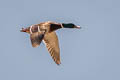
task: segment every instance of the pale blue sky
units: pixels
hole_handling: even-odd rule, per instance
[[[120,0],[0,0],[0,36],[0,80],[120,80],[120,23]],[[32,48],[28,34],[22,33],[19,31],[23,26],[25,27],[45,21],[49,20],[59,22],[72,22],[83,27],[81,30],[73,29],[63,29],[56,31],[59,39],[60,44],[61,56],[61,65],[57,66],[53,61],[46,48],[43,43],[37,48]]]

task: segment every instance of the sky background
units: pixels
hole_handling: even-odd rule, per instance
[[[120,80],[120,0],[0,0],[0,80]],[[64,22],[66,23],[71,22],[76,24],[82,26],[82,30],[74,29],[63,29],[56,31],[59,39],[61,54],[61,65],[57,66],[52,59],[45,46],[43,43],[37,48],[32,48],[30,40],[29,35],[25,33],[21,33],[20,30],[23,27],[27,27],[33,24],[37,24],[41,22],[50,21],[48,20],[58,22]]]

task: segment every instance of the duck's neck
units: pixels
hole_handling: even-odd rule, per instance
[[[63,23],[62,22],[62,26],[65,28],[73,28],[73,26],[72,25],[68,23],[69,24]]]

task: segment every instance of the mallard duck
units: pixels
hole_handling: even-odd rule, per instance
[[[66,28],[75,28],[79,29],[82,27],[78,26],[74,25],[76,24],[70,23],[58,23],[50,21],[46,21],[48,22],[43,22],[39,24],[36,24],[26,28],[22,28],[21,31],[21,32],[25,32],[30,34],[30,38],[32,46],[34,47],[38,47],[40,44],[42,40],[45,44],[48,50],[48,51],[57,65],[61,64],[60,59],[60,50],[59,45],[58,38],[55,32],[57,29]]]

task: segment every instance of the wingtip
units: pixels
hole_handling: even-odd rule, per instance
[[[58,61],[55,63],[59,66],[61,63],[62,62]]]

